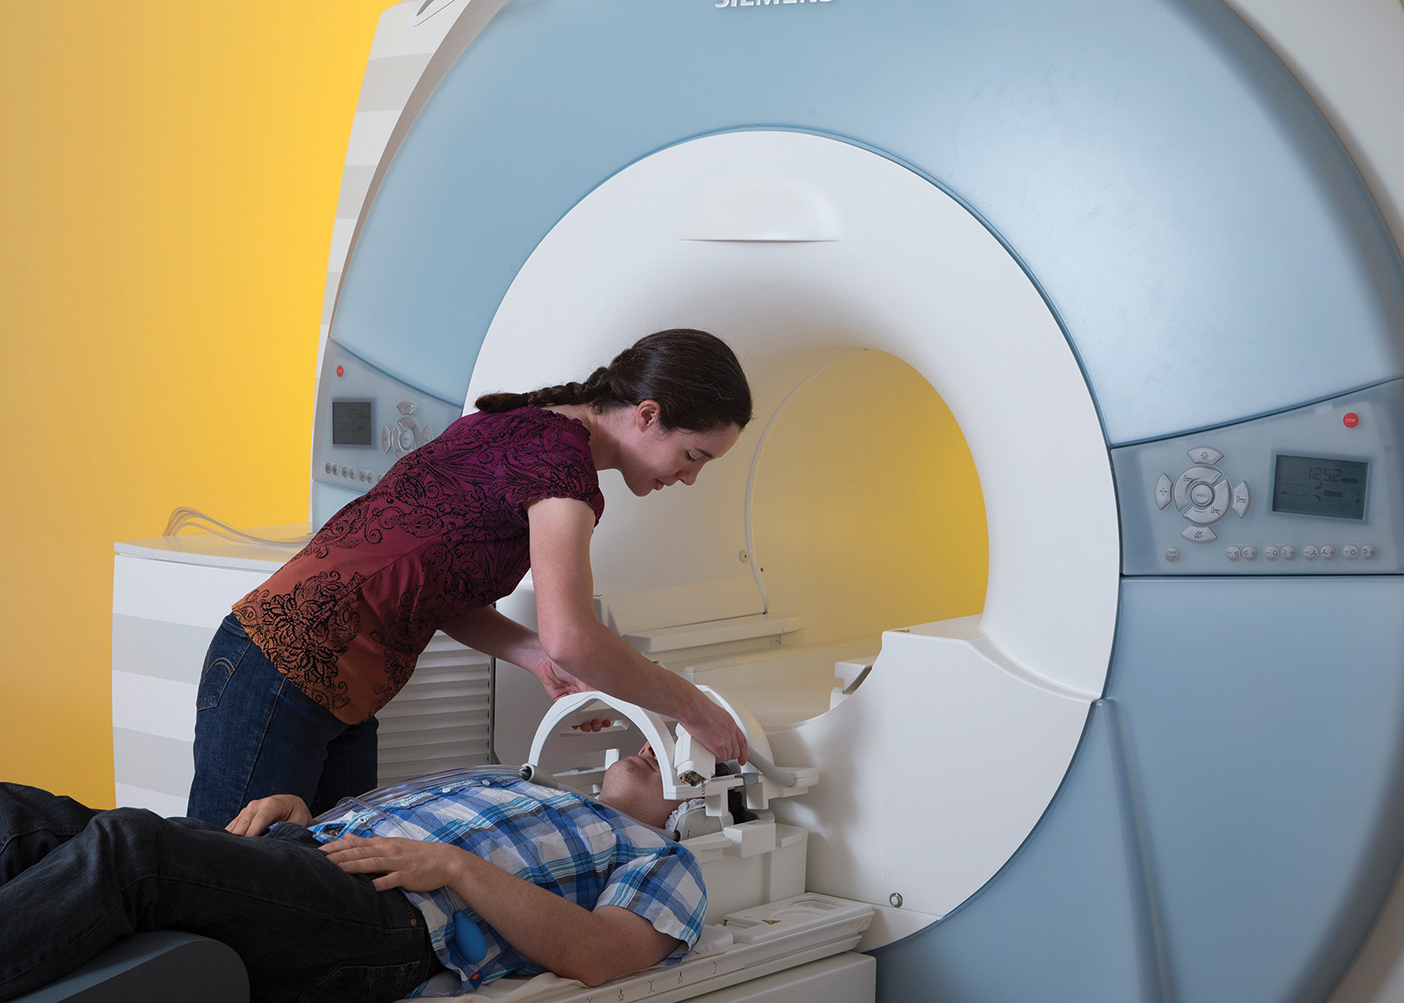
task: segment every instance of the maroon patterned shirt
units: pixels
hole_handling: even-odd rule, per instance
[[[348,724],[364,721],[385,705],[406,683],[420,655],[437,629],[512,592],[529,568],[529,533],[525,504],[546,497],[578,498],[593,506],[597,524],[604,506],[584,424],[550,411],[525,407],[501,414],[474,413],[457,420],[437,438],[399,460],[375,487],[340,510],[292,560],[232,608],[246,631],[275,667],[310,697]]]

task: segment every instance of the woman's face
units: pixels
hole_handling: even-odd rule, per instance
[[[627,485],[635,495],[642,496],[679,482],[692,485],[705,464],[725,454],[739,438],[740,431],[734,424],[706,432],[696,432],[682,429],[664,430],[658,418],[658,405],[652,401],[644,401],[633,409],[632,421],[627,425],[620,444],[620,470]]]

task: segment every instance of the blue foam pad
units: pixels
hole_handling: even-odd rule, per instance
[[[14,999],[13,1003],[183,1003],[196,998],[206,1003],[249,1003],[249,987],[246,969],[238,956],[227,944],[189,933],[168,931],[137,934],[118,942],[86,964],[55,983]]]

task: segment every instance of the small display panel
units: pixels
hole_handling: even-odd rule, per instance
[[[372,401],[332,401],[332,444],[338,446],[367,446],[372,445],[373,424],[372,419]]]
[[[1323,458],[1277,455],[1272,508],[1277,512],[1359,520],[1363,520],[1368,467],[1367,462]]]

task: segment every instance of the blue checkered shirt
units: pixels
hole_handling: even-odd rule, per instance
[[[323,843],[345,836],[398,836],[453,844],[589,910],[605,905],[621,907],[646,918],[659,931],[684,943],[662,963],[676,964],[699,939],[706,911],[706,893],[698,863],[690,852],[623,813],[579,795],[528,783],[513,772],[479,772],[409,792],[372,808],[344,803],[309,828]],[[535,975],[543,970],[513,948],[448,888],[425,893],[403,892],[424,915],[438,959],[462,979],[461,993],[510,973]],[[479,925],[489,948],[483,961],[471,963],[458,952],[453,939],[453,915],[462,909]]]

